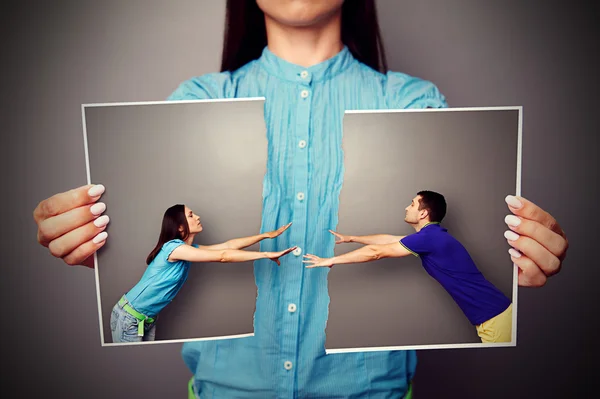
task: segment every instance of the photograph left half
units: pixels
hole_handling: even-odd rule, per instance
[[[94,210],[99,214],[95,222],[106,225],[105,233],[111,237],[95,255],[94,261],[101,341],[102,345],[126,345],[245,337],[254,335],[253,321],[257,292],[253,270],[253,260],[271,258],[273,267],[289,252],[260,252],[260,242],[285,234],[288,224],[272,232],[261,232],[262,193],[266,167],[267,144],[263,97],[238,100],[199,100],[195,101],[95,104],[82,104],[83,129],[88,183],[102,182],[104,191]],[[110,220],[101,212],[110,207]]]

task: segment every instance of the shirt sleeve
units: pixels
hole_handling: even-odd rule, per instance
[[[232,90],[231,74],[227,71],[222,73],[213,73],[191,78],[181,83],[167,99],[167,101],[201,100],[204,99],[215,99],[230,98]]]
[[[447,108],[448,106],[445,96],[439,90],[436,85],[431,82],[397,72],[388,72],[387,75],[386,95],[388,99],[388,104],[391,109],[413,109],[436,108]]]
[[[185,244],[185,242],[180,239],[177,239],[169,241],[163,245],[161,252],[162,252],[161,256],[164,256],[164,260],[168,263],[174,263],[170,261],[169,262],[169,257],[174,250],[178,247]]]
[[[426,235],[418,233],[414,233],[405,237],[400,240],[400,244],[408,250],[414,255],[418,257],[419,256],[427,254],[430,252],[430,239],[428,239]]]

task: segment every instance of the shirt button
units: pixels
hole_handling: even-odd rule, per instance
[[[306,71],[302,71],[300,75],[303,79],[306,79],[308,76],[308,72]]]
[[[309,93],[308,90],[302,90],[301,93],[300,92],[302,98],[304,98],[308,97]]]
[[[302,252],[302,249],[299,247],[297,248],[293,251],[293,253],[295,256],[299,256]]]
[[[291,313],[295,312],[297,308],[295,304],[292,303],[288,305],[288,311]]]
[[[300,201],[302,201],[303,200],[305,196],[303,192],[299,192],[297,195],[297,199]]]
[[[307,143],[306,142],[305,140],[300,140],[298,144],[299,148],[305,148]]]
[[[285,361],[284,364],[284,368],[287,370],[291,370],[293,365],[291,361]]]

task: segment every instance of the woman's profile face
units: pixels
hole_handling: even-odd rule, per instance
[[[266,16],[283,25],[298,27],[308,27],[319,23],[329,18],[341,10],[344,0],[257,0],[257,4]]]
[[[186,206],[185,207],[185,214],[190,234],[194,234],[202,231],[203,228],[200,221],[200,217],[194,213],[191,209]]]

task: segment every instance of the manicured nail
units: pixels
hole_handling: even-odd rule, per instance
[[[509,230],[510,231],[505,231],[504,235],[506,239],[510,241],[514,241],[518,239],[519,237],[519,235],[514,232]]]
[[[518,209],[522,207],[522,203],[521,202],[517,197],[510,195],[508,195],[505,199],[506,202],[510,207]]]
[[[508,251],[511,256],[515,258],[519,258],[521,257],[521,253],[513,248],[510,248]]]
[[[98,244],[102,242],[107,239],[108,233],[106,232],[101,232],[93,239],[93,243]]]
[[[88,195],[91,197],[95,197],[99,196],[104,193],[105,189],[105,188],[103,185],[99,184],[100,185],[95,185],[88,190]]]
[[[90,210],[92,214],[96,216],[101,214],[106,210],[106,206],[104,203],[100,202],[101,203],[97,203],[90,207]]]
[[[99,228],[102,227],[106,226],[109,222],[110,219],[109,219],[108,215],[104,215],[94,220],[94,225]]]
[[[519,217],[512,215],[507,215],[505,218],[505,223],[510,226],[515,227],[519,226],[521,222],[521,220]]]

